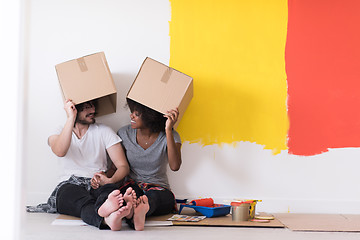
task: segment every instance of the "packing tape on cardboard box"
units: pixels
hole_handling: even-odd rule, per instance
[[[168,67],[166,71],[164,73],[161,79],[161,82],[167,83],[173,71],[173,69],[169,67]]]
[[[77,60],[79,67],[82,72],[88,71],[87,65],[86,65],[84,57],[80,57],[82,58],[78,58]]]

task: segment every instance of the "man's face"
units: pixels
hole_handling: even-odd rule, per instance
[[[88,102],[84,104],[83,109],[83,110],[77,113],[77,118],[76,122],[82,124],[87,125],[95,123],[95,107],[93,103],[92,102]]]

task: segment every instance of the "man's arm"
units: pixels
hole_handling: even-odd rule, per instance
[[[120,143],[118,143],[107,149],[107,151],[109,156],[114,165],[115,165],[116,169],[115,173],[112,176],[109,183],[115,183],[120,181],[128,175],[130,170],[125,154],[124,150]]]
[[[125,154],[124,150],[120,143],[117,143],[107,149],[108,154],[112,162],[116,169],[114,173],[111,177],[107,177],[105,173],[101,172],[95,174],[91,181],[91,186],[95,189],[106,184],[115,183],[120,181],[125,178],[128,174],[130,170]]]
[[[71,141],[72,132],[76,117],[77,113],[77,111],[74,104],[71,100],[66,100],[64,104],[64,108],[67,114],[67,120],[63,129],[59,135],[53,135],[48,138],[48,143],[52,150],[57,156],[61,157],[65,156],[69,148]]]

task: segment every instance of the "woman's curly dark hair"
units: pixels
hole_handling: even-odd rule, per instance
[[[145,127],[149,128],[151,132],[155,133],[158,132],[165,131],[165,125],[167,118],[163,116],[163,114],[143,105],[139,103],[128,98],[126,98],[128,107],[129,107],[131,112],[137,111],[139,113],[142,120],[145,126]]]

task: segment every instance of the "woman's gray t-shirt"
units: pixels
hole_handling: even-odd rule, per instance
[[[136,129],[132,129],[131,125],[127,125],[118,130],[117,134],[119,135],[122,140],[122,144],[125,149],[126,156],[130,166],[130,170],[129,177],[137,181],[148,183],[157,184],[168,189],[170,189],[166,172],[168,164],[167,147],[167,143],[166,136],[165,132],[160,132],[158,137],[154,143],[150,147],[145,150],[137,143],[136,136]],[[180,135],[173,129],[173,134],[175,143],[181,143]]]

